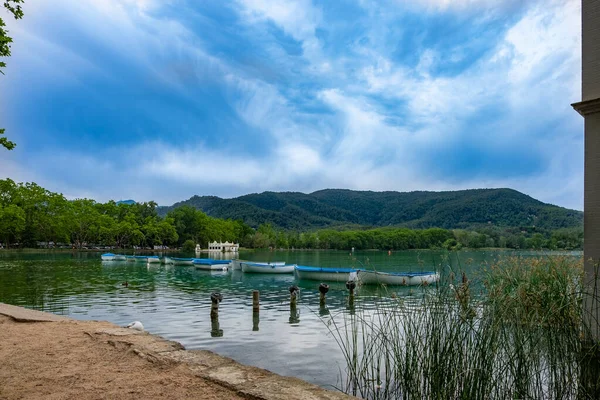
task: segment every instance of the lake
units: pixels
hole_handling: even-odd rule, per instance
[[[343,321],[344,315],[355,311],[347,303],[347,291],[343,283],[330,283],[326,309],[319,309],[318,281],[298,281],[294,275],[279,275],[245,274],[241,271],[198,271],[194,267],[120,262],[101,263],[99,252],[32,252],[0,251],[0,302],[54,313],[82,320],[106,320],[123,326],[135,320],[141,321],[147,331],[181,343],[188,349],[207,349],[232,358],[242,363],[264,368],[279,374],[297,377],[327,388],[339,386],[340,373],[346,368],[341,352],[329,330],[332,326],[332,318],[337,323]],[[487,264],[507,255],[534,256],[565,254],[556,252],[468,251],[453,253],[441,251],[400,251],[389,254],[384,251],[356,252],[324,251],[240,251],[239,258],[256,261],[284,261],[295,264],[328,267],[374,268],[380,271],[412,271],[437,270],[443,273],[465,271],[470,279],[476,280]],[[368,311],[374,308],[375,300],[381,297],[400,296],[419,298],[420,289],[397,287],[388,288],[364,286],[357,289],[355,307]],[[210,293],[218,291],[224,296],[220,308],[218,326],[210,321]],[[297,284],[301,291],[296,314],[290,312],[288,287]],[[260,290],[260,319],[252,317],[252,290]],[[567,253],[580,257],[581,252]]]

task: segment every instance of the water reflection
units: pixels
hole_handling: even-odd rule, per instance
[[[255,332],[259,331],[260,316],[258,311],[253,311],[252,322],[253,326],[252,327],[252,331],[256,331]]]
[[[300,313],[298,310],[296,305],[290,305],[290,309],[289,324],[298,324],[300,321]]]
[[[218,316],[215,316],[217,317],[211,318],[211,337],[223,337],[223,333],[224,333],[223,329],[220,328],[220,325]]]

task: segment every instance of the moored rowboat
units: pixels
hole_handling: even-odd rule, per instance
[[[203,259],[194,259],[192,263],[197,269],[204,270],[219,270],[228,269],[231,263],[231,260],[225,260]]]
[[[359,281],[363,284],[380,284],[391,285],[410,286],[427,285],[432,284],[438,281],[440,277],[438,273],[434,271],[414,272],[382,272],[365,270],[361,270],[358,274]]]
[[[171,259],[175,265],[193,265],[194,258],[181,258],[171,257]]]
[[[102,254],[101,257],[102,261],[126,261],[127,257],[124,255],[115,254],[111,253],[104,253],[106,254]]]
[[[227,271],[228,269],[228,265],[222,264],[194,264],[196,269],[198,270],[217,271]]]
[[[285,261],[274,261],[270,262],[252,261],[232,260],[232,265],[234,270],[241,270],[242,268],[242,264],[245,263],[259,264],[266,265],[273,265],[282,266],[286,264]]]
[[[301,266],[297,265],[295,269],[299,279],[328,281],[345,282],[349,281],[352,273],[356,274],[358,270],[350,268],[325,268],[309,266]]]
[[[295,265],[289,265],[257,263],[249,262],[241,262],[242,272],[249,273],[263,273],[276,274],[293,273],[295,269]]]
[[[112,253],[106,253],[101,255],[101,260],[104,261],[115,261],[115,257],[116,255]]]

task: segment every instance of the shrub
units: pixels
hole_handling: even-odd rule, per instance
[[[196,245],[195,242],[192,240],[187,240],[183,243],[182,250],[182,251],[187,253],[196,251],[195,250]]]

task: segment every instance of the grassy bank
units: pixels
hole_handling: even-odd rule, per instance
[[[378,298],[376,311],[367,313],[357,303],[355,314],[333,319],[331,331],[346,358],[346,369],[341,380],[341,390],[368,399],[426,398],[431,399],[495,399],[518,398],[538,399],[594,398],[595,394],[587,383],[582,383],[582,359],[586,350],[583,344],[588,328],[583,310],[582,260],[570,257],[544,257],[540,258],[503,258],[498,263],[488,266],[477,286],[459,271],[449,271],[437,288],[422,288],[413,295],[400,298]]]

